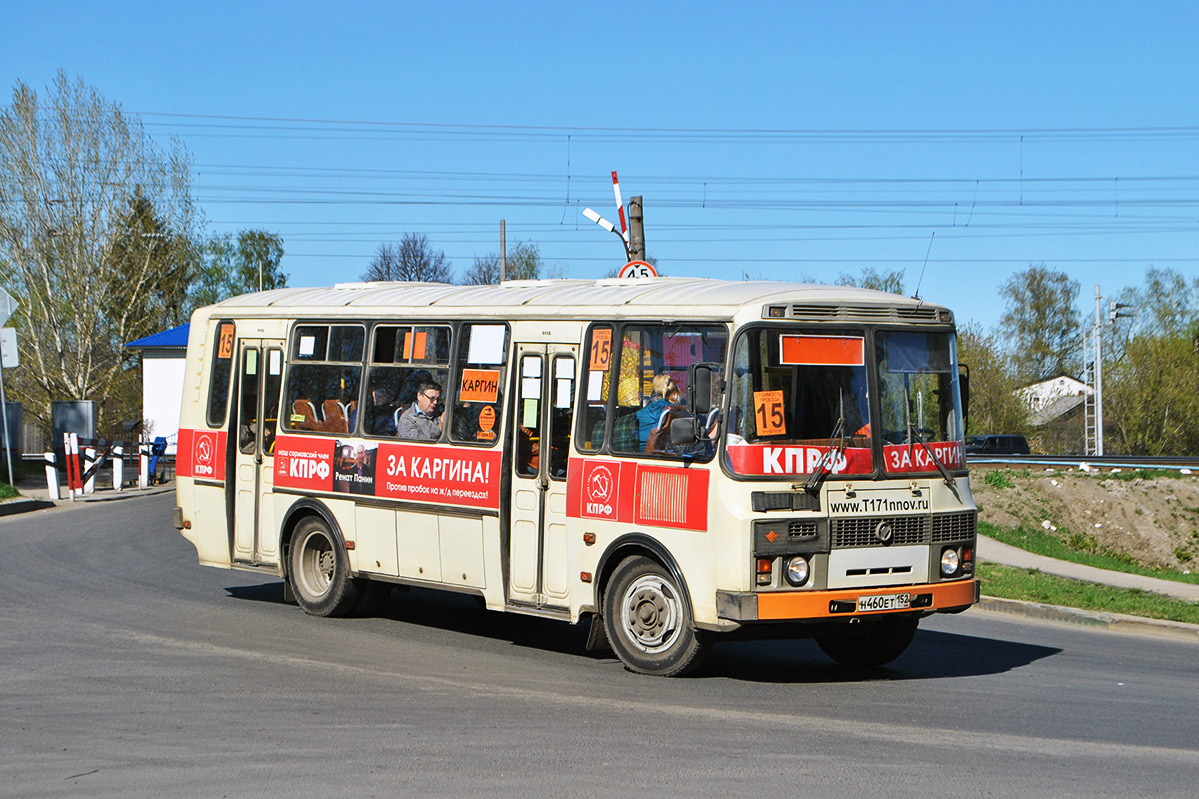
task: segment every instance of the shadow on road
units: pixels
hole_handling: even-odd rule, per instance
[[[890,665],[878,668],[849,668],[832,662],[811,639],[750,640],[720,640],[713,648],[709,657],[692,678],[701,679],[721,678],[766,683],[833,683],[916,680],[980,676],[1012,671],[1061,652],[1059,648],[940,631],[920,630],[908,650]],[[373,618],[417,626],[432,631],[446,631],[537,650],[594,660],[616,661],[611,651],[590,653],[585,650],[588,624],[571,625],[563,622],[484,610],[480,600],[473,596],[418,588],[399,588],[370,614]],[[230,597],[256,602],[284,604],[281,581],[255,585],[226,587]]]

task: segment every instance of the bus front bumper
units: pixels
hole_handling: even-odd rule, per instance
[[[959,612],[977,602],[980,595],[978,579],[967,579],[950,582],[870,589],[746,593],[717,591],[717,614],[721,619],[740,622],[820,620],[914,612]]]

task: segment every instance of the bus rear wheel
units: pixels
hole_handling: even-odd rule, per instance
[[[361,597],[361,583],[351,577],[347,555],[322,519],[310,518],[300,522],[293,534],[289,554],[289,577],[297,603],[308,614],[318,616],[343,616],[354,610]]]
[[[914,618],[884,618],[847,626],[835,633],[817,636],[815,640],[822,650],[836,662],[853,667],[877,667],[890,662],[903,653],[912,641],[918,625],[918,620]]]
[[[604,625],[610,644],[622,662],[632,671],[655,676],[675,676],[685,674],[699,666],[708,648],[706,638],[695,627],[680,587],[661,565],[646,557],[636,556],[627,558],[618,565],[604,594]]]

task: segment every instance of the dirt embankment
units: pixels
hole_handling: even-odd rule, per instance
[[[1190,474],[1171,477],[1140,477],[1125,470],[1113,473],[1108,469],[1084,472],[1076,468],[1033,468],[1026,470],[977,465],[971,467],[971,484],[982,521],[1009,528],[1023,527],[1042,529],[1084,550],[1094,547],[1128,555],[1147,566],[1185,570],[1199,569],[1199,477]]]

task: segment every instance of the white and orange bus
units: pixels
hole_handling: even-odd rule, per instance
[[[720,633],[809,636],[842,664],[875,665],[891,661],[909,645],[921,616],[964,610],[978,599],[974,562],[977,519],[964,460],[962,394],[952,313],[943,307],[890,294],[843,287],[670,278],[619,280],[545,280],[470,287],[435,284],[372,283],[278,290],[238,297],[199,310],[192,316],[179,438],[177,527],[196,548],[201,564],[281,576],[286,597],[316,616],[352,614],[397,584],[473,593],[490,609],[591,624],[588,646],[610,646],[630,670],[675,675],[693,668]]]

